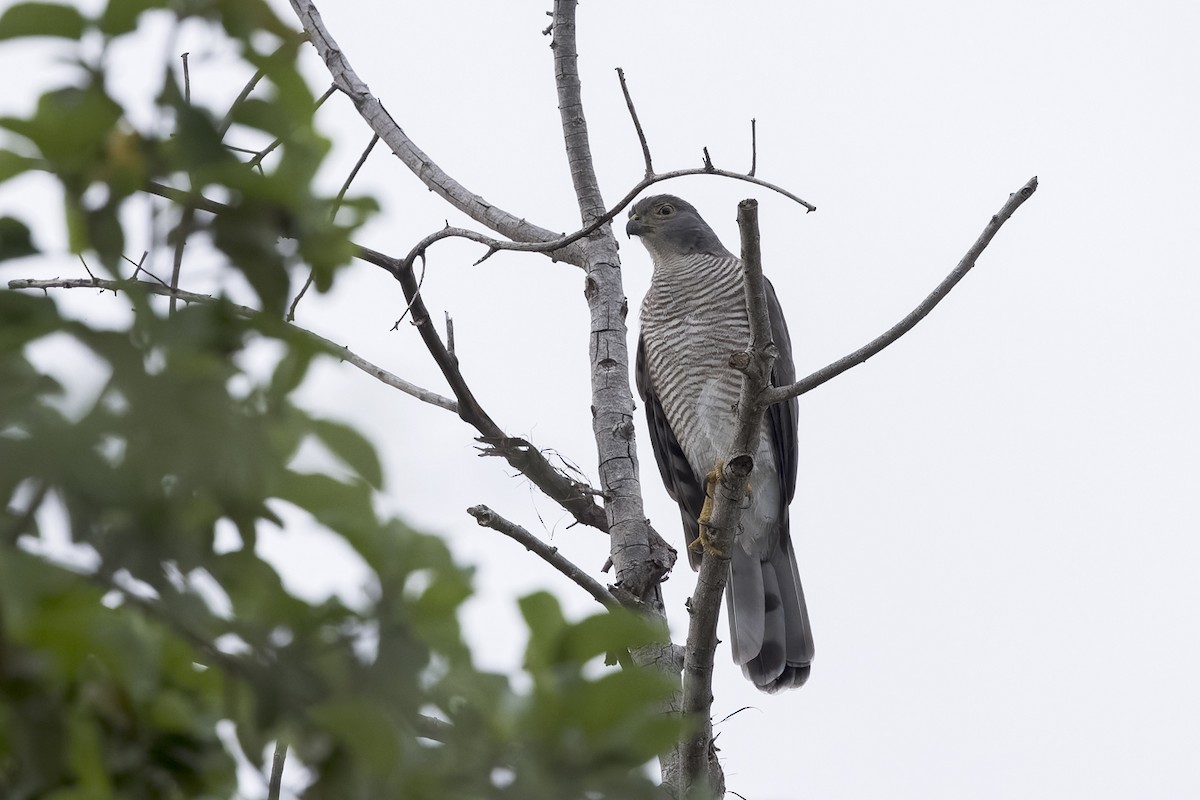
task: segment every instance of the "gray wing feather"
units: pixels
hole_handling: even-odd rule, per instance
[[[812,632],[790,537],[789,506],[796,489],[798,440],[797,435],[798,401],[794,398],[771,406],[766,418],[775,464],[775,479],[779,482],[781,507],[777,535],[768,538],[766,550],[761,555],[763,619],[762,646],[757,657],[742,664],[744,673],[762,690],[772,692],[801,685],[807,680],[814,651]],[[793,383],[796,378],[790,337],[778,298],[770,280],[765,280],[765,287],[772,337],[778,351],[772,374],[772,385],[779,386]]]
[[[782,499],[786,507],[793,498],[796,486],[798,440],[797,431],[798,402],[795,397],[785,402],[772,405],[768,411],[767,418],[778,474],[783,490]],[[769,280],[764,279],[772,337],[778,351],[772,374],[772,384],[779,387],[796,381],[791,341],[782,309],[773,286]]]

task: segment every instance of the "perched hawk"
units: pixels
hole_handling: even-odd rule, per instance
[[[728,362],[731,354],[744,350],[751,339],[741,263],[720,241],[691,204],[667,194],[641,199],[630,212],[626,233],[641,238],[653,261],[653,280],[643,303],[636,361],[636,382],[647,416],[653,449],[667,492],[679,504],[692,567],[697,570],[703,554],[699,548],[700,518],[706,495],[706,475],[730,452],[742,377]],[[797,468],[796,399],[771,406],[765,417],[750,483],[749,503],[733,545],[726,599],[733,658],[758,688],[769,693],[804,684],[815,649],[789,532],[789,504],[794,494]],[[766,290],[773,340],[779,352],[771,378],[776,386],[795,381],[790,339],[774,289],[767,281]]]

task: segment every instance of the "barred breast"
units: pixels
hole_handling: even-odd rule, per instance
[[[742,374],[728,365],[730,354],[744,350],[751,337],[740,260],[700,253],[681,256],[656,263],[651,286],[643,302],[641,323],[649,375],[668,421],[699,481],[718,459],[726,458],[731,448]],[[775,497],[757,497],[750,516],[759,516],[762,523],[770,523],[777,515]],[[763,464],[762,458],[772,458],[765,438],[760,445],[758,463]]]

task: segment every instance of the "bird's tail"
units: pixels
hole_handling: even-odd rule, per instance
[[[814,651],[812,632],[794,554],[785,523],[777,545],[765,559],[734,544],[726,596],[734,661],[742,666],[744,674],[762,691],[773,693],[782,689],[799,687],[807,680]]]

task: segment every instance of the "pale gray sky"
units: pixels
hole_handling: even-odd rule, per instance
[[[642,159],[613,69],[624,67],[659,171],[698,165],[704,145],[721,168],[747,167],[750,117],[759,120],[758,173],[818,205],[814,215],[755,186],[697,177],[657,187],[688,198],[736,249],[735,202],[750,195],[760,199],[765,266],[787,311],[801,374],[841,356],[895,323],[951,269],[1006,197],[1036,173],[1041,185],[950,298],[900,343],[800,401],[801,467],[792,523],[819,651],[808,685],[787,695],[760,696],[719,651],[715,715],[752,707],[718,726],[729,788],[753,800],[804,798],[1179,798],[1200,796],[1200,685],[1193,676],[1200,654],[1199,406],[1200,273],[1192,239],[1197,213],[1200,6],[1193,3],[1037,2],[638,2],[590,0],[578,9],[584,97],[602,190],[612,204],[641,177]],[[321,10],[355,67],[409,135],[450,174],[494,203],[547,227],[572,231],[578,219],[562,154],[543,1],[395,4],[328,0]],[[353,421],[380,442],[388,473],[386,504],[418,526],[444,534],[464,561],[478,565],[479,593],[464,618],[483,665],[509,669],[521,660],[515,596],[548,586],[577,614],[591,613],[593,601],[511,542],[476,526],[463,509],[481,502],[547,538],[582,565],[598,571],[608,548],[602,535],[578,528],[497,460],[476,458],[470,429],[448,413],[406,398],[347,367],[323,366],[304,389],[306,403]],[[462,369],[499,425],[564,455],[595,479],[587,363],[587,315],[579,270],[536,257],[501,254],[474,268],[480,249],[452,242],[433,249],[423,292],[434,315],[453,314]],[[398,286],[375,267],[353,266],[334,296],[305,299],[298,320],[413,381],[446,391],[414,330],[388,331],[405,304]],[[381,148],[355,185],[385,196],[385,211],[359,240],[394,255],[445,223],[464,223]],[[355,569],[304,534],[274,543],[296,585],[315,592],[354,585]],[[371,135],[346,101],[334,98],[321,116],[338,149],[326,180],[339,183]],[[648,513],[664,537],[679,540],[677,512],[659,482],[639,413],[639,442]],[[193,90],[231,98],[241,85],[191,40]],[[649,257],[621,235],[627,294],[635,310],[649,280]],[[161,43],[122,55],[132,92],[162,58]],[[674,624],[681,634],[691,574],[684,566],[667,584]],[[29,207],[35,188],[0,186],[0,212]],[[314,54],[313,86],[329,82]],[[75,308],[107,302],[75,296]]]

